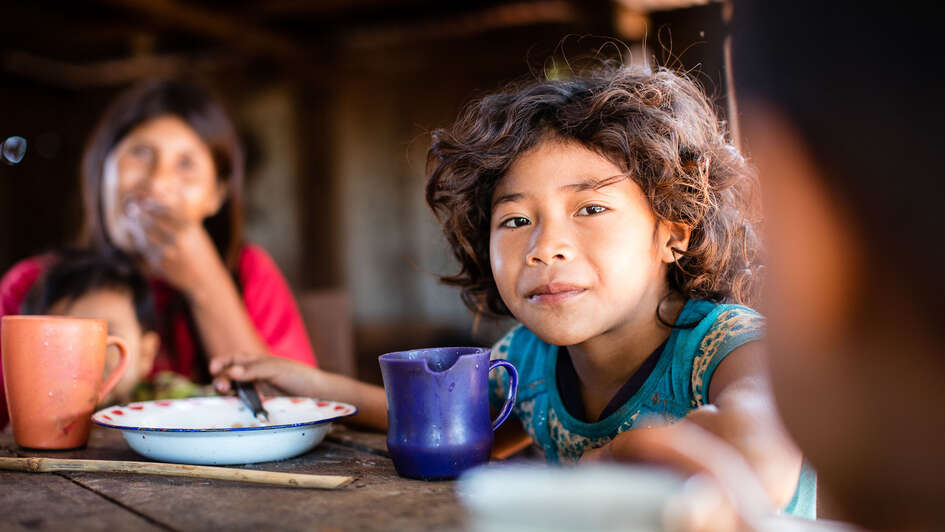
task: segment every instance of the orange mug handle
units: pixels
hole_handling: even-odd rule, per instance
[[[111,390],[116,386],[126,370],[128,362],[128,349],[126,343],[121,338],[113,336],[108,336],[106,340],[106,346],[111,345],[118,347],[120,359],[118,365],[108,377],[101,390],[97,399],[96,404],[100,404]]]

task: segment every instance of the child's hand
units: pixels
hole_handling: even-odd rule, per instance
[[[145,237],[145,245],[140,251],[146,260],[149,269],[176,288],[191,296],[214,280],[208,276],[226,276],[226,270],[209,234],[201,223],[188,223],[175,219],[168,210],[158,205],[150,208],[142,208],[138,220]]]
[[[295,361],[269,355],[249,355],[241,354],[230,357],[219,357],[212,360],[209,368],[214,377],[214,387],[221,393],[231,392],[231,380],[246,381],[258,381],[268,384],[285,395],[315,397],[319,396],[319,379],[322,372],[317,369]]]
[[[231,380],[250,381],[258,381],[267,384],[288,395],[313,397],[350,403],[358,407],[358,413],[349,418],[352,423],[375,429],[387,430],[387,409],[385,393],[383,388],[340,375],[334,374],[293,361],[269,355],[255,355],[239,354],[215,358],[210,364],[210,371],[215,376],[214,385],[220,392],[229,392],[231,388]]]

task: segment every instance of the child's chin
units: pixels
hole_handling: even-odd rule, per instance
[[[557,324],[532,327],[525,325],[543,341],[552,345],[565,346],[581,344],[592,336],[582,329],[575,327],[564,327]]]

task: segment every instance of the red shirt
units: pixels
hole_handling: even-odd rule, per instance
[[[318,363],[293,296],[286,281],[270,256],[261,247],[246,244],[241,251],[238,267],[238,273],[243,301],[250,319],[263,340],[274,355],[314,366]],[[168,305],[179,293],[158,278],[151,282],[157,317],[172,321],[162,328],[161,351],[156,359],[152,374],[164,370],[170,370],[192,378],[199,373],[197,349],[185,317],[181,315],[167,316]],[[46,255],[24,259],[13,266],[0,280],[0,315],[17,314],[29,290],[47,267],[52,256]],[[8,423],[8,414],[0,364],[0,429]]]

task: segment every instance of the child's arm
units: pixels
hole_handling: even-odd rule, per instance
[[[294,361],[273,356],[237,356],[218,358],[211,361],[210,370],[215,377],[214,384],[220,392],[227,392],[231,390],[230,380],[259,381],[265,382],[287,394],[314,397],[350,403],[358,407],[358,413],[350,418],[351,422],[367,427],[382,430],[387,430],[387,409],[385,392],[383,388],[355,380],[345,376],[334,374]]]
[[[605,459],[663,462],[689,472],[696,470],[710,471],[724,469],[725,464],[712,463],[728,460],[725,453],[706,452],[690,447],[703,445],[708,439],[691,437],[696,428],[733,448],[759,479],[764,489],[776,506],[782,507],[789,502],[796,488],[802,464],[802,456],[783,428],[777,416],[765,374],[763,344],[757,341],[748,343],[732,351],[718,366],[710,384],[708,404],[689,413],[685,423],[656,428],[631,430],[620,434],[610,444],[585,454],[586,460]]]
[[[781,423],[770,388],[765,361],[764,343],[755,341],[736,349],[720,363],[711,381],[709,391],[709,405],[692,412],[688,418],[732,445],[746,460],[778,507],[783,507],[790,501],[796,489],[804,457]]]

